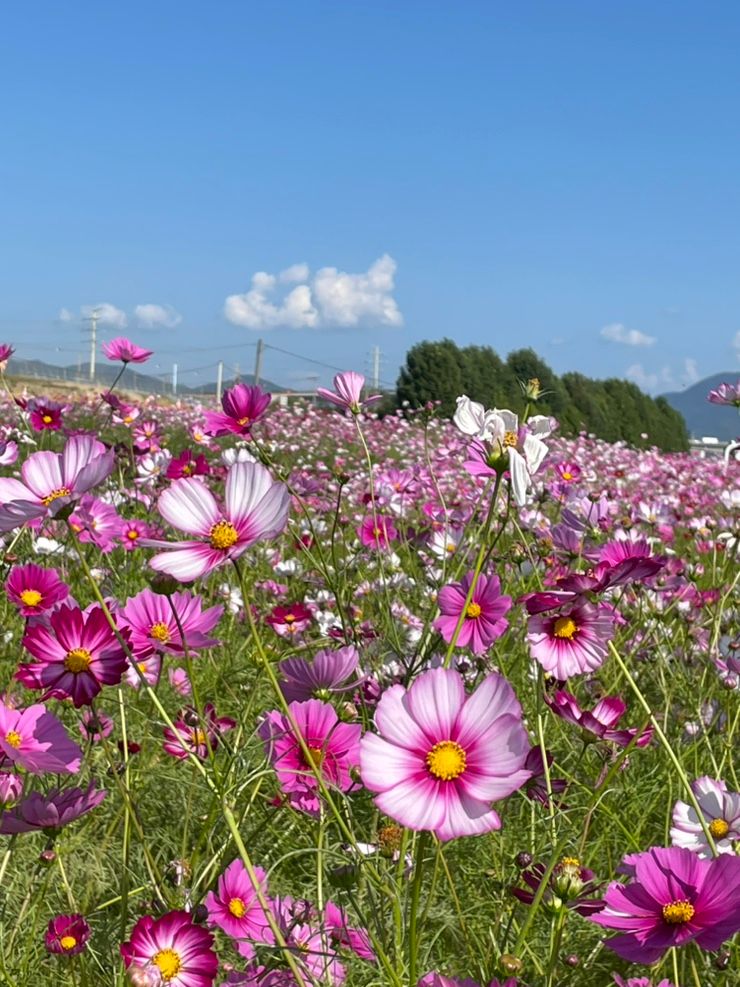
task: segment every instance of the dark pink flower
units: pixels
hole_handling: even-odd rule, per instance
[[[153,529],[145,522],[138,519],[130,519],[128,520],[122,520],[118,534],[118,541],[123,546],[126,551],[132,551],[138,547],[141,540],[153,537]]]
[[[86,791],[79,788],[62,789],[54,788],[45,795],[34,791],[10,810],[0,815],[0,834],[8,835],[39,830],[57,831],[93,809],[102,802],[106,795],[105,790],[96,790],[92,782]]]
[[[275,632],[282,637],[292,637],[300,634],[309,626],[312,619],[312,612],[302,604],[298,603],[285,606],[276,606],[265,619]]]
[[[112,361],[120,361],[125,364],[132,363],[140,364],[145,362],[153,355],[153,351],[140,347],[124,337],[117,337],[109,342],[103,343],[101,349],[106,358]]]
[[[86,709],[82,711],[79,727],[80,732],[85,739],[92,742],[99,742],[104,738],[108,737],[112,732],[114,727],[114,721],[104,713],[99,710]]]
[[[649,745],[652,735],[652,728],[648,727],[640,733],[637,728],[616,729],[617,724],[626,711],[626,705],[619,697],[609,696],[602,698],[591,711],[581,709],[575,697],[568,692],[559,690],[552,696],[545,696],[545,702],[556,715],[572,723],[593,736],[616,744],[621,747],[625,747],[637,736],[636,746],[643,747]]]
[[[727,853],[714,858],[702,858],[684,847],[654,848],[625,857],[622,869],[631,877],[627,884],[613,882],[607,887],[603,910],[589,917],[592,922],[621,933],[604,943],[626,960],[648,965],[659,961],[669,948],[695,941],[703,950],[716,950],[740,929],[740,857]]]
[[[362,544],[367,547],[388,548],[389,544],[398,537],[398,532],[391,519],[380,515],[366,517],[357,532]]]
[[[593,897],[601,886],[595,883],[593,870],[582,867],[579,859],[572,857],[564,857],[553,869],[549,877],[543,896],[543,903],[548,910],[558,913],[564,907],[575,911],[581,915],[588,916],[600,910],[603,906],[603,902]],[[521,876],[528,889],[511,888],[512,895],[525,904],[531,905],[540,887],[547,869],[544,864],[535,864],[522,872]]]
[[[440,591],[438,601],[441,615],[433,624],[447,643],[452,641],[460,616],[465,612],[456,643],[460,647],[470,647],[474,654],[481,654],[506,631],[508,624],[506,616],[512,605],[511,597],[502,595],[499,578],[494,575],[488,577],[480,573],[469,604],[465,605],[474,574],[470,571],[460,582],[447,585]]]
[[[51,919],[47,927],[45,938],[45,946],[50,953],[69,956],[76,955],[84,950],[91,934],[90,928],[84,917],[79,913],[58,915]]]
[[[204,415],[205,421],[204,431],[208,434],[216,437],[229,434],[248,435],[256,422],[263,418],[272,398],[271,394],[264,392],[258,385],[248,386],[243,383],[238,383],[225,391],[221,400],[223,412],[206,411]]]
[[[80,769],[82,750],[68,736],[62,723],[41,703],[22,709],[10,708],[0,701],[0,762],[7,761],[34,774],[50,773],[61,774],[76,774]]]
[[[65,406],[53,400],[34,399],[28,402],[27,409],[31,425],[34,431],[59,431],[62,426],[62,414]]]
[[[324,926],[337,947],[344,947],[349,949],[362,959],[368,962],[376,962],[377,958],[370,942],[369,935],[365,929],[351,926],[347,914],[338,906],[329,900],[324,907]]]
[[[159,982],[171,987],[212,987],[218,968],[218,958],[213,949],[213,934],[194,923],[191,915],[183,911],[171,911],[157,919],[147,915],[138,920],[132,932],[130,940],[121,944],[120,949],[126,968],[136,967],[159,974]]]
[[[274,937],[263,909],[259,902],[256,890],[241,860],[237,858],[230,864],[219,878],[217,893],[209,892],[205,900],[209,924],[218,926],[232,939],[238,940],[237,947],[241,955],[250,958],[254,955],[253,943],[274,944]],[[262,895],[267,899],[267,878],[263,869],[256,867],[255,872]]]
[[[166,474],[167,478],[172,479],[178,479],[191,476],[208,475],[210,471],[207,460],[202,453],[195,455],[190,449],[186,449],[179,456],[172,459],[169,464]]]
[[[30,617],[45,613],[54,608],[56,604],[66,600],[69,594],[69,587],[61,579],[57,570],[44,568],[32,563],[12,567],[7,579],[5,589],[10,601],[16,605],[23,616]]]
[[[15,352],[14,347],[8,344],[0,344],[0,372],[4,372],[8,362],[13,353]]]
[[[177,656],[216,646],[219,642],[209,635],[223,614],[223,606],[215,606],[203,610],[203,600],[201,596],[186,591],[176,592],[167,596],[145,589],[128,600],[118,614],[121,625],[130,629],[130,645],[135,656],[140,660],[156,652],[166,652]]]
[[[109,624],[101,607],[96,605],[84,612],[75,606],[65,604],[49,616],[49,627],[38,625],[28,628],[23,640],[24,646],[36,660],[32,663],[22,664],[15,675],[28,689],[43,690],[43,698],[71,698],[76,707],[87,705],[100,692],[103,685],[115,685],[120,682],[127,666],[126,655]],[[124,628],[120,633],[127,639],[128,631]]]
[[[221,736],[236,727],[236,721],[229,717],[217,717],[213,704],[207,703],[203,709],[204,717],[202,721],[194,708],[184,710],[180,718],[174,722],[175,732],[169,726],[163,729],[164,739],[163,749],[173,757],[183,760],[192,754],[204,761],[209,757],[209,748],[212,753],[218,748]]]

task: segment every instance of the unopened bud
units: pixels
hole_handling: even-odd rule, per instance
[[[714,964],[717,969],[724,970],[729,966],[731,956],[730,952],[726,950],[722,950],[714,959]]]
[[[161,595],[170,596],[179,589],[180,583],[173,577],[165,573],[156,572],[149,580],[152,591],[157,594]]]
[[[533,859],[532,855],[525,851],[524,851],[517,854],[515,858],[515,862],[520,869],[525,869],[532,865]]]
[[[504,973],[516,975],[522,971],[523,967],[522,961],[513,955],[508,953],[500,955],[499,964]]]
[[[47,848],[40,853],[39,858],[40,863],[50,864],[56,860],[56,853],[53,849]]]
[[[570,954],[564,958],[565,964],[573,968],[577,968],[580,964],[580,957],[576,954]]]

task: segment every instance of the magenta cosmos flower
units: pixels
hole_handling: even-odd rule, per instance
[[[157,919],[147,916],[142,917],[135,925],[130,940],[121,944],[120,951],[127,969],[132,967],[159,973],[159,982],[171,987],[212,987],[218,968],[218,959],[213,949],[213,935],[205,929],[194,924],[191,915],[183,911],[171,911]]]
[[[71,698],[76,707],[88,704],[100,692],[103,685],[118,685],[127,667],[127,656],[109,625],[102,608],[96,605],[85,612],[74,606],[64,604],[49,617],[49,627],[38,625],[28,628],[23,640],[24,646],[37,661],[19,666],[16,677],[28,689],[44,690],[44,697]],[[128,638],[128,632],[125,628],[119,633]]]
[[[460,647],[470,647],[474,654],[481,654],[507,630],[508,622],[505,617],[512,605],[511,597],[502,595],[498,576],[479,575],[469,605],[465,605],[474,574],[470,571],[461,582],[448,585],[440,591],[438,601],[441,615],[433,624],[447,643],[452,641],[460,616],[465,612],[456,643]]]
[[[333,695],[352,690],[362,682],[355,675],[360,657],[352,645],[335,650],[323,649],[316,654],[312,661],[297,657],[285,659],[279,663],[282,679],[279,685],[287,701],[301,701],[314,698],[328,701]]]
[[[183,582],[191,582],[230,560],[238,558],[257,541],[275,538],[286,527],[290,498],[286,485],[275,481],[264,467],[256,463],[236,462],[228,471],[225,487],[225,500],[223,508],[202,481],[193,477],[176,481],[160,495],[158,505],[160,514],[174,527],[199,539],[171,543],[147,540],[149,546],[167,548],[166,552],[155,556],[150,562],[152,568],[166,573]]]
[[[374,716],[378,734],[367,733],[361,740],[361,777],[367,788],[377,793],[375,801],[380,810],[401,824],[413,830],[432,830],[441,841],[500,829],[501,820],[490,804],[514,792],[531,776],[524,766],[530,746],[522,721],[521,708],[509,683],[499,674],[488,675],[470,696],[466,696],[463,679],[456,670],[437,668],[421,673],[408,690],[396,684],[382,694]]]
[[[121,625],[130,629],[130,644],[135,657],[139,659],[147,657],[155,652],[164,652],[176,655],[181,655],[216,646],[220,642],[208,636],[223,615],[223,606],[219,605],[203,610],[203,598],[186,591],[176,592],[167,597],[146,589],[128,600],[118,614]]]
[[[353,371],[347,371],[335,375],[333,379],[334,391],[321,387],[316,392],[318,396],[344,409],[348,410],[353,414],[360,414],[364,408],[382,399],[382,395],[374,395],[362,400],[361,394],[365,383],[365,376]]]
[[[132,363],[141,364],[145,362],[153,355],[153,351],[146,349],[135,344],[125,337],[117,337],[109,342],[102,344],[102,351],[106,358],[112,361],[119,361],[125,364]]]
[[[527,639],[531,655],[544,669],[559,681],[564,681],[575,675],[592,671],[601,666],[606,656],[608,643],[613,634],[614,616],[607,606],[584,603],[562,612],[533,615],[529,618]]]
[[[398,531],[390,518],[385,516],[378,515],[366,517],[357,531],[361,544],[367,547],[388,548],[390,542],[396,540],[398,536]]]
[[[0,372],[4,372],[8,362],[13,353],[15,352],[14,347],[8,344],[0,344]]]
[[[256,422],[263,418],[272,398],[272,394],[264,392],[258,385],[248,386],[243,383],[238,383],[223,393],[221,401],[223,412],[208,411],[204,413],[205,422],[204,429],[205,433],[216,437],[229,434],[248,435]]]
[[[43,704],[36,704],[24,709],[11,708],[0,702],[0,764],[6,761],[23,768],[33,774],[51,773],[60,774],[74,774],[80,770],[82,752],[79,746],[69,738],[63,725]]]
[[[274,937],[263,909],[259,902],[256,889],[241,860],[236,858],[219,878],[217,893],[209,892],[205,900],[209,924],[218,926],[232,939],[238,940],[237,948],[241,955],[250,958],[254,955],[253,943],[274,944]],[[267,898],[267,878],[263,869],[256,867],[255,872],[261,893]]]
[[[48,399],[40,400],[35,399],[28,402],[26,410],[29,416],[29,420],[34,431],[59,431],[62,426],[62,414],[65,408],[63,404]]]
[[[299,603],[283,606],[276,606],[265,619],[278,636],[288,638],[294,637],[303,633],[309,626],[313,617],[311,610]]]
[[[45,936],[45,946],[50,953],[69,956],[76,955],[84,950],[91,934],[90,926],[80,913],[56,915],[48,924]]]
[[[621,747],[627,747],[636,736],[636,746],[645,748],[650,742],[653,730],[650,726],[640,733],[637,728],[627,728],[617,729],[617,724],[626,711],[626,704],[619,697],[609,696],[602,698],[591,711],[581,708],[576,698],[568,692],[559,690],[551,697],[545,697],[545,702],[556,715],[572,723],[597,738],[611,742]]]
[[[96,790],[92,782],[86,791],[79,788],[60,789],[55,788],[45,795],[34,791],[11,810],[0,815],[0,835],[10,835],[38,830],[57,831],[93,809],[102,802],[106,795],[106,790]]]
[[[683,847],[655,848],[626,857],[622,868],[632,879],[626,884],[612,882],[606,892],[603,910],[589,917],[590,921],[621,933],[604,943],[627,961],[648,964],[656,963],[670,947],[684,945],[693,940],[704,950],[714,950],[740,929],[740,857],[724,854],[716,858],[704,859]]]
[[[91,435],[75,435],[68,439],[63,451],[59,454],[49,451],[42,451],[31,454],[21,468],[22,482],[13,478],[0,478],[0,503],[5,507],[15,506],[19,510],[25,506],[36,511],[36,516],[55,513],[59,508],[80,496],[110,474],[114,463],[114,453]],[[10,530],[14,525],[9,528],[7,519],[3,518],[0,527],[4,530]]]
[[[9,573],[5,588],[9,599],[18,609],[21,615],[29,617],[45,613],[69,596],[69,587],[61,579],[56,569],[47,569],[30,563],[25,565],[14,566]]]
[[[229,717],[218,717],[212,703],[207,703],[203,711],[204,715],[202,721],[195,709],[189,708],[183,711],[180,719],[174,722],[175,732],[169,726],[163,729],[164,739],[163,748],[165,752],[183,761],[191,754],[205,761],[209,755],[209,748],[212,753],[218,748],[221,736],[236,727],[236,721]]]
[[[704,776],[692,782],[691,786],[703,815],[705,824],[714,840],[716,849],[720,853],[734,853],[736,844],[740,844],[740,794],[728,791],[725,782]],[[712,855],[702,824],[694,808],[689,804],[679,800],[674,807],[672,817],[673,826],[670,831],[672,843],[707,857]]]
[[[305,702],[293,702],[289,704],[289,717],[277,710],[266,713],[259,730],[279,782],[293,807],[312,814],[319,811],[318,786],[317,773],[326,785],[347,792],[355,785],[349,771],[359,764],[359,743],[362,727],[358,724],[341,723],[333,706],[313,698]],[[303,738],[310,762],[305,758],[298,736]]]

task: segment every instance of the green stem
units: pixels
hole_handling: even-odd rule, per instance
[[[418,925],[420,897],[423,878],[424,856],[429,840],[428,832],[422,832],[418,838],[414,864],[414,873],[410,908],[409,929],[409,987],[416,987],[417,981],[419,941],[418,936]]]

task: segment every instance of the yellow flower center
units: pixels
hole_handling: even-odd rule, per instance
[[[21,592],[20,598],[24,605],[31,607],[37,606],[42,600],[42,595],[38,590],[28,589]]]
[[[324,751],[320,748],[312,747],[308,747],[308,756],[312,767],[319,769],[323,763],[324,757]]]
[[[6,735],[5,739],[8,744],[15,749],[19,748],[22,742],[22,737],[17,731],[11,730]]]
[[[244,426],[250,423],[250,419],[247,415],[237,420],[237,424],[243,427]]]
[[[480,616],[482,611],[481,607],[478,603],[470,603],[466,609],[466,615],[468,618],[475,619]]]
[[[562,479],[569,481],[573,479],[573,476],[571,472],[567,471],[566,471],[562,473]]]
[[[196,729],[193,733],[193,739],[196,746],[207,746],[207,739],[206,732],[201,729]]]
[[[42,499],[43,506],[48,506],[57,499],[71,495],[71,490],[66,487],[62,487],[53,491],[48,495]]]
[[[684,899],[672,902],[663,906],[662,911],[663,917],[666,922],[673,925],[687,923],[692,919],[695,913],[694,907],[688,900]]]
[[[127,532],[127,536],[129,540],[136,540],[139,536],[139,531],[132,529]]]
[[[67,671],[77,674],[88,670],[92,661],[92,656],[88,650],[84,648],[75,648],[68,652],[63,664]]]
[[[719,818],[712,820],[708,827],[711,834],[715,839],[722,839],[728,834],[730,827],[728,822],[722,818]]]
[[[225,520],[215,523],[210,532],[210,544],[214,549],[225,550],[233,546],[238,540],[238,533],[233,524]]]
[[[284,622],[290,624],[292,624],[296,619],[295,615],[291,614],[286,614],[284,618]]]
[[[156,953],[153,958],[153,962],[158,968],[164,980],[169,981],[175,977],[179,972],[182,966],[181,958],[177,952],[169,947]]]
[[[142,674],[147,672],[147,662],[143,661],[136,664],[139,670]]]
[[[156,640],[166,644],[171,640],[170,632],[166,624],[159,622],[153,625],[150,631],[150,636]]]
[[[53,420],[52,416],[51,416],[47,414],[47,415],[42,416],[42,422],[46,424],[50,424]]]
[[[452,741],[445,741],[435,744],[426,756],[426,764],[431,774],[437,778],[446,781],[453,780],[460,776],[466,769],[466,753],[460,745]]]
[[[232,898],[228,904],[228,910],[233,917],[238,918],[242,918],[246,912],[246,907],[242,899],[238,898]]]
[[[554,633],[556,637],[570,640],[577,634],[578,628],[574,620],[570,617],[559,617],[555,623],[554,628]]]
[[[580,869],[581,863],[579,859],[574,857],[564,857],[560,863],[560,867],[564,869]]]
[[[516,447],[518,442],[518,436],[517,432],[513,431],[506,431],[503,440],[503,447]]]
[[[60,945],[64,951],[68,951],[72,949],[77,945],[77,941],[75,937],[70,935],[64,935],[59,941]]]

